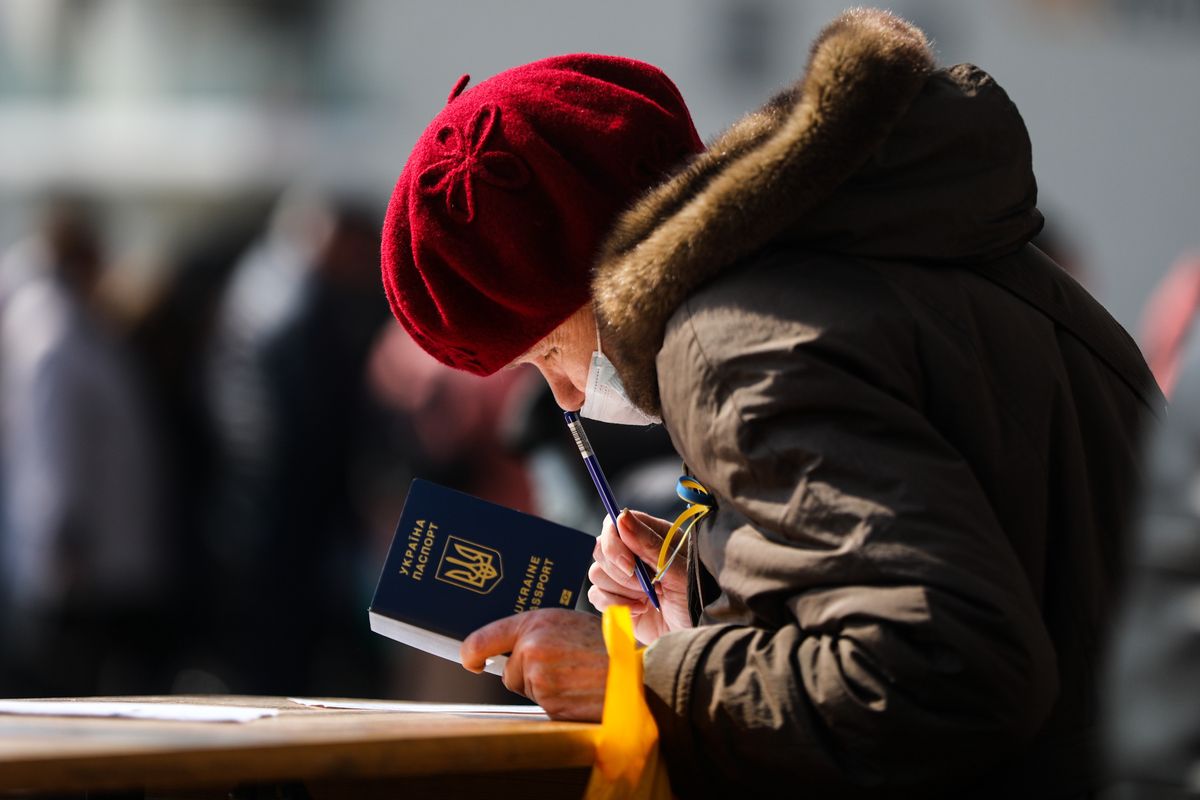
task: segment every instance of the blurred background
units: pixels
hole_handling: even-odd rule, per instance
[[[507,67],[553,54],[586,50],[627,55],[656,63],[675,79],[708,138],[800,75],[812,36],[844,6],[827,0],[612,0],[603,4],[538,1],[405,3],[388,0],[4,0],[0,5],[0,697],[195,691],[513,701],[491,676],[471,676],[368,632],[365,612],[410,478],[418,475],[596,533],[603,514],[537,375],[516,371],[485,381],[445,370],[414,347],[389,318],[378,279],[378,232],[389,193],[417,136],[464,72],[478,81]],[[1200,0],[910,0],[885,4],[926,28],[944,65],[969,60],[992,72],[1021,109],[1030,129],[1047,228],[1039,243],[1083,282],[1140,341],[1168,384],[1171,355],[1200,299]],[[591,435],[624,504],[667,516],[678,465],[662,432],[594,426]]]

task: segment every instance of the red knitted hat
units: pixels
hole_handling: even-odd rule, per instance
[[[444,364],[486,376],[514,360],[590,300],[590,271],[597,246],[619,211],[702,145],[678,89],[660,70],[645,63],[617,57],[582,54],[551,58],[509,70],[463,92],[468,77],[463,76],[447,103],[418,140],[391,196],[383,232],[382,277],[393,313],[420,346]]]

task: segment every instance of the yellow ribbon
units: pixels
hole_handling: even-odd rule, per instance
[[[667,771],[659,752],[657,726],[645,701],[642,656],[634,636],[632,619],[627,606],[613,605],[603,611],[602,629],[609,660],[604,707],[601,725],[596,742],[596,760],[585,795],[585,800],[668,800],[672,798]],[[660,550],[655,581],[659,581],[683,547],[696,523],[716,508],[711,493],[695,479],[684,476],[676,483],[677,494],[690,505],[669,527]]]
[[[627,606],[611,606],[603,612],[602,629],[609,660],[605,699],[601,725],[596,742],[596,760],[585,795],[585,800],[668,800],[671,796],[668,777],[658,751],[658,729],[644,698],[642,657],[634,636],[631,616]]]

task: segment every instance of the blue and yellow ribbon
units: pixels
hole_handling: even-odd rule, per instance
[[[677,481],[676,490],[678,496],[689,504],[687,509],[680,513],[668,530],[660,550],[653,582],[658,582],[663,577],[685,545],[692,530],[696,524],[716,508],[716,503],[709,490],[693,477],[683,476]]]

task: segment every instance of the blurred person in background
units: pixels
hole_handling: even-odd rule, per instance
[[[422,476],[526,513],[534,511],[530,483],[522,460],[514,455],[500,436],[512,403],[531,388],[531,376],[513,371],[485,379],[448,368],[416,346],[402,330],[393,326],[384,331],[371,356],[370,379],[373,394],[390,409],[402,416],[411,427]]]
[[[218,464],[215,427],[206,397],[205,367],[216,322],[217,310],[234,266],[257,237],[267,214],[260,201],[235,209],[204,226],[202,233],[179,247],[169,278],[156,292],[130,327],[129,343],[138,360],[150,403],[154,432],[161,456],[159,483],[162,488],[164,536],[170,539],[176,569],[168,594],[162,598],[178,631],[175,652],[171,659],[171,690],[186,693],[226,690],[227,686],[213,671],[218,660],[206,635],[214,575],[206,567],[212,565],[203,542]]]
[[[1115,784],[1108,797],[1112,800],[1193,797],[1200,791],[1200,624],[1200,334],[1195,323],[1200,309],[1200,257],[1186,253],[1174,263],[1146,304],[1141,331],[1148,362],[1164,392],[1172,398],[1171,414],[1146,451],[1147,483],[1129,551],[1129,579],[1122,616],[1112,641],[1108,680],[1107,744],[1111,758],[1110,774]]]
[[[1147,451],[1147,484],[1129,552],[1129,579],[1122,615],[1112,643],[1108,682],[1107,735],[1110,759],[1107,768],[1115,783],[1108,800],[1163,800],[1196,796],[1200,791],[1200,336],[1194,328],[1174,343],[1167,388],[1174,388],[1171,413]],[[1187,321],[1195,312],[1196,269],[1187,267],[1187,290],[1176,300],[1188,304]],[[1185,318],[1176,314],[1164,321],[1175,325]],[[1178,269],[1172,281],[1182,280]]]
[[[1200,309],[1200,255],[1184,254],[1174,263],[1152,293],[1143,313],[1141,337],[1147,360],[1161,388],[1168,397],[1172,395],[1182,367],[1187,343],[1194,338],[1195,321]]]
[[[128,355],[118,343],[100,291],[105,259],[89,204],[64,200],[53,204],[39,233],[13,248],[0,265],[0,521],[0,616],[4,645],[0,650],[0,695],[53,695],[114,694],[162,687],[165,620],[157,603],[170,579],[168,543],[160,535],[156,453],[152,444],[145,403]]]
[[[377,340],[370,358],[369,377],[371,392],[387,413],[370,423],[378,433],[408,452],[406,469],[377,469],[374,477],[360,472],[358,482],[373,485],[377,540],[375,564],[382,561],[393,536],[409,480],[416,475],[527,513],[538,512],[525,459],[512,451],[504,437],[505,421],[533,387],[536,378],[521,371],[509,371],[483,378],[451,369],[417,347],[402,329],[391,325]],[[512,703],[511,695],[493,675],[481,679],[458,670],[445,670],[445,661],[416,649],[385,642],[389,666],[387,696],[413,700]]]
[[[215,436],[213,493],[201,535],[206,593],[195,601],[200,608],[199,640],[209,644],[211,661],[199,669],[232,691],[256,693],[378,694],[382,684],[380,648],[363,621],[375,576],[369,524],[353,485],[363,472],[378,412],[366,386],[368,356],[387,313],[375,287],[378,235],[376,218],[350,203],[294,194],[285,196],[266,230],[237,263],[217,308],[204,380]]]
[[[767,796],[785,789],[837,797],[1083,798],[1095,792],[1099,645],[1108,629],[1125,525],[1138,486],[1137,431],[1162,400],[1134,343],[1096,301],[1030,242],[1042,227],[1027,131],[1011,100],[985,72],[968,64],[937,70],[924,33],[887,12],[856,9],[819,34],[804,78],[702,150],[685,104],[669,78],[643,62],[580,53],[517,67],[469,89],[464,78],[418,141],[394,191],[383,235],[383,281],[395,315],[422,348],[451,366],[482,375],[522,362],[538,367],[562,408],[609,421],[643,422],[660,415],[694,479],[707,487],[709,515],[658,585],[662,614],[653,611],[632,576],[633,558],[656,562],[668,522],[632,512],[606,524],[590,574],[596,606],[629,605],[643,651],[645,689],[674,789],[682,796]],[[540,610],[501,619],[467,637],[462,663],[477,672],[491,654],[510,653],[503,680],[559,718],[599,719],[608,665],[596,617],[564,610]]]

